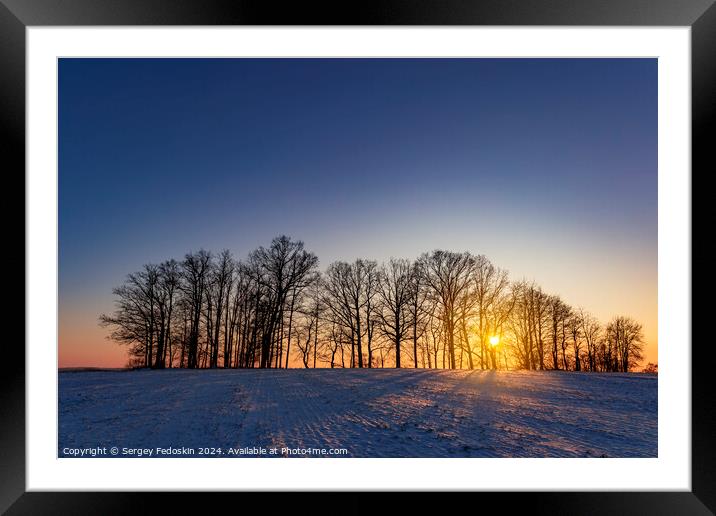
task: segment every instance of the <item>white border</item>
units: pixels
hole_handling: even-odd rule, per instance
[[[690,490],[690,419],[690,357],[690,29],[686,27],[661,28],[503,27],[475,28],[236,28],[31,28],[27,31],[27,260],[27,490],[139,490],[334,489],[606,490]],[[599,57],[659,57],[659,207],[659,413],[659,457],[654,459],[330,459],[254,460],[210,459],[57,459],[56,314],[57,177],[56,66],[58,56],[324,56]]]

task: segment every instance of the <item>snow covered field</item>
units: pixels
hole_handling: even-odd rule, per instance
[[[96,456],[105,456],[115,446],[119,456],[207,456],[220,457],[268,455],[273,446],[279,455],[310,456],[333,453],[354,457],[655,457],[657,453],[657,377],[639,374],[617,374],[416,370],[175,370],[158,371],[109,371],[59,372],[59,456],[90,456],[97,449]]]

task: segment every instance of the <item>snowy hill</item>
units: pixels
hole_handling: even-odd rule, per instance
[[[104,456],[114,447],[118,456],[207,456],[220,457],[269,455],[274,447],[278,455],[315,456],[336,454],[354,457],[655,457],[657,453],[657,376],[638,374],[596,374],[592,373],[414,370],[326,370],[171,370],[159,371],[94,371],[59,374],[59,456],[90,456],[90,449],[100,449],[96,456]]]

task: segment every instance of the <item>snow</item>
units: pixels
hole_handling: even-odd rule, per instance
[[[59,372],[59,456],[88,456],[93,449],[117,447],[119,456],[162,456],[156,448],[174,448],[164,455],[225,457],[266,455],[275,447],[278,455],[320,456],[320,450],[346,450],[344,457],[657,457],[657,377],[643,374],[536,372],[357,369],[275,370],[171,370]],[[283,448],[310,450],[310,454],[286,452]]]

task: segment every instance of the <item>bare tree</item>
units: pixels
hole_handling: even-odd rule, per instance
[[[409,316],[409,320],[411,324],[411,335],[413,346],[414,367],[418,368],[417,352],[418,354],[418,342],[426,333],[428,326],[427,322],[431,315],[427,293],[427,289],[423,279],[423,272],[421,269],[421,262],[417,261],[411,266],[410,277],[410,294],[408,306]],[[431,355],[425,342],[424,350],[424,354],[428,362],[428,369],[431,365]]]
[[[172,318],[174,310],[175,299],[180,285],[180,277],[179,264],[173,259],[162,263],[158,269],[157,296],[157,304],[159,315],[158,319],[159,329],[157,351],[155,361],[155,368],[165,368],[167,361],[167,355],[169,352],[169,367],[172,363],[171,352],[171,344]]]
[[[615,316],[606,327],[606,341],[612,344],[611,349],[614,350],[613,363],[613,370],[617,371],[626,372],[630,371],[630,368],[635,366],[643,359],[643,340],[642,325],[631,318],[626,316]]]
[[[509,287],[509,283],[507,271],[497,268],[483,255],[476,256],[471,279],[473,304],[469,315],[474,321],[479,342],[479,351],[480,367],[484,370],[488,365],[487,360],[488,350],[488,341],[489,337],[497,332],[497,328],[504,319],[503,314],[505,308],[504,299]],[[496,367],[494,359],[492,367]]]
[[[112,328],[108,338],[129,346],[130,362],[148,367],[151,365],[149,352],[154,331],[151,304],[146,294],[152,289],[146,283],[146,279],[141,273],[128,275],[126,283],[119,287],[112,289],[115,296],[115,310],[112,315],[102,314],[99,319],[101,326]]]
[[[302,362],[306,369],[312,361],[312,367],[316,369],[316,365],[318,354],[318,345],[320,326],[320,322],[324,311],[322,285],[320,276],[316,276],[315,279],[309,287],[308,293],[299,312],[301,319],[297,329],[297,344]]]
[[[211,329],[210,334],[211,339],[210,346],[210,368],[218,368],[219,344],[222,321],[225,317],[226,306],[228,303],[233,279],[234,267],[234,262],[229,250],[224,250],[219,255],[216,262],[209,272],[207,294],[207,305],[209,309],[208,327]],[[224,361],[228,361],[228,342],[225,336],[224,353]],[[225,327],[225,335],[229,335]]]
[[[444,327],[450,369],[456,369],[455,350],[455,336],[458,317],[458,304],[460,297],[469,287],[470,277],[474,263],[473,257],[468,253],[460,253],[438,250],[430,254],[421,255],[421,269],[424,273],[423,277],[433,297],[442,306],[440,311]]]
[[[190,325],[189,332],[187,367],[194,368],[199,367],[199,344],[201,317],[203,311],[205,294],[208,273],[211,265],[211,254],[203,249],[196,253],[190,253],[186,255],[181,268],[183,281],[182,290],[187,299],[190,310]]]
[[[411,297],[412,279],[410,262],[403,259],[391,259],[388,264],[381,269],[380,273],[379,290],[380,307],[378,311],[380,322],[380,332],[394,344],[395,356],[395,368],[401,368],[401,343],[407,336],[412,324],[409,307]]]
[[[590,371],[597,371],[597,350],[601,336],[601,324],[592,315],[580,308],[578,312],[578,315],[581,327],[581,331],[587,347],[587,369]]]
[[[510,288],[510,284],[504,284],[500,281],[495,283],[495,294],[487,306],[485,317],[487,322],[485,330],[493,337],[497,337],[497,344],[490,344],[488,352],[490,359],[492,369],[499,369],[498,356],[498,344],[505,360],[505,368],[507,368],[506,359],[506,347],[502,342],[505,335],[505,328],[509,320],[513,317],[514,309],[517,299]]]
[[[644,337],[641,324],[627,316],[616,316],[605,326],[582,308],[574,310],[557,295],[549,295],[532,281],[509,282],[507,272],[495,266],[484,256],[438,250],[421,256],[414,264],[404,259],[392,259],[381,266],[370,260],[331,263],[324,274],[317,271],[318,260],[301,242],[282,236],[250,253],[245,261],[236,261],[227,249],[215,257],[205,250],[186,254],[183,261],[168,260],[159,265],[149,264],[129,275],[123,285],[114,289],[115,309],[111,315],[100,315],[100,325],[110,328],[109,338],[128,346],[130,365],[146,367],[216,368],[222,355],[224,367],[287,367],[298,358],[305,368],[328,364],[332,367],[403,367],[405,355],[412,356],[411,366],[433,368],[552,369],[596,371],[631,371],[643,360]]]
[[[345,262],[334,262],[328,267],[325,277],[325,303],[330,311],[333,322],[341,326],[351,345],[351,357],[350,366],[362,368],[364,364],[363,359],[362,336],[368,327],[370,319],[366,317],[366,305],[371,302],[373,295],[370,290],[375,272],[376,262],[367,260],[358,259],[352,265]]]
[[[349,333],[352,353],[355,346],[356,324],[354,306],[354,301],[358,298],[358,294],[352,290],[351,273],[351,265],[345,262],[335,262],[329,265],[325,275],[325,293],[324,302],[328,312],[328,316],[332,324],[331,341],[334,345],[331,350],[331,368],[334,364],[335,355],[338,350],[338,342],[343,343],[343,336],[346,331]]]
[[[550,296],[547,302],[547,307],[549,326],[549,335],[551,342],[552,368],[556,370],[560,369],[559,352],[560,348],[562,349],[563,365],[566,370],[567,366],[565,351],[566,345],[566,322],[571,312],[570,307],[563,302],[559,296]]]
[[[574,363],[574,371],[582,371],[580,355],[582,339],[582,324],[578,312],[576,313],[572,313],[567,322],[568,331],[573,343]]]
[[[367,358],[367,367],[371,369],[373,360],[375,328],[379,321],[379,316],[375,300],[379,289],[379,272],[377,262],[373,261],[364,261],[365,265],[365,281],[364,279],[365,288],[364,319],[366,323],[366,342],[368,355]]]
[[[532,315],[530,300],[530,286],[527,282],[523,281],[514,284],[513,288],[514,304],[513,315],[509,321],[509,329],[513,338],[513,352],[515,357],[518,362],[519,367],[526,369],[533,369],[533,347],[534,343],[532,339]]]
[[[314,272],[318,262],[317,257],[304,249],[304,244],[300,241],[292,241],[288,236],[281,236],[274,239],[268,249],[261,247],[252,253],[250,259],[255,263],[260,276],[260,282],[266,289],[266,295],[263,301],[263,309],[265,310],[264,325],[261,338],[261,368],[271,367],[271,360],[277,350],[274,347],[283,325],[283,317],[287,296],[305,282],[306,278]]]

